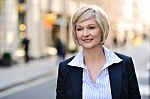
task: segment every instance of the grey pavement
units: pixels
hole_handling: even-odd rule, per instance
[[[41,77],[49,75],[55,70],[56,70],[56,56],[50,56],[52,57],[48,57],[40,59],[36,59],[28,62],[29,63],[24,63],[13,65],[9,67],[5,67],[5,68],[0,67],[0,91],[3,91],[4,90],[20,84],[36,79],[40,78]]]

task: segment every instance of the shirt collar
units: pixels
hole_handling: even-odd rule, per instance
[[[79,51],[75,56],[72,61],[68,63],[68,65],[73,66],[75,66],[83,68],[85,67],[83,57],[83,51]]]
[[[103,68],[104,69],[111,65],[115,63],[118,63],[122,61],[122,59],[117,56],[113,51],[105,47],[104,46],[104,51],[106,59],[106,61]]]
[[[115,63],[118,63],[122,61],[122,59],[117,56],[114,52],[105,47],[103,47],[106,59],[106,63],[104,65],[103,69],[106,68],[111,65]],[[84,64],[84,60],[83,59],[84,55],[83,54],[83,50],[81,51],[79,51],[75,56],[72,61],[68,63],[68,65],[73,66],[84,68],[86,68],[86,66]]]

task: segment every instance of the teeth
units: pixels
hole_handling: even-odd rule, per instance
[[[91,41],[91,39],[84,39],[86,40],[82,40],[85,41]]]
[[[91,39],[83,39],[86,40],[93,40]]]

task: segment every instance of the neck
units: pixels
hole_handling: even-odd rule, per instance
[[[105,57],[102,46],[98,46],[98,47],[91,49],[83,49],[84,53],[84,58],[85,64],[91,64],[95,63],[96,64],[100,62],[105,60]]]

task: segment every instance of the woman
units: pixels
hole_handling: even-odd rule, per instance
[[[109,28],[109,23],[106,15],[104,11],[99,7],[95,5],[91,5],[82,8],[77,11],[74,15],[72,19],[72,30],[74,42],[79,45],[83,48],[83,50],[79,52],[74,56],[60,63],[58,71],[57,86],[56,92],[57,92],[56,98],[59,99],[141,99],[136,76],[133,63],[131,57],[126,56],[118,53],[116,53],[104,47],[104,44],[109,32],[110,26]]]

